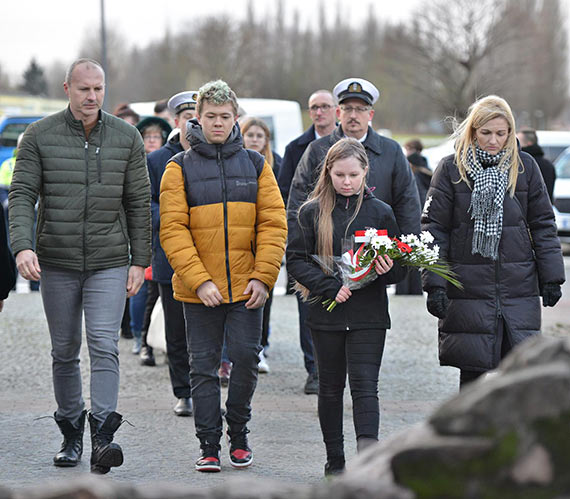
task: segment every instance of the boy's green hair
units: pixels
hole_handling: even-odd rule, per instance
[[[216,105],[222,105],[227,103],[231,103],[235,115],[238,115],[238,104],[236,94],[225,81],[218,79],[220,80],[211,81],[203,85],[198,91],[197,106],[197,111],[198,115],[201,115],[203,103],[206,102]]]

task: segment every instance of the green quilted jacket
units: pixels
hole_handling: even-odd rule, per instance
[[[99,120],[86,141],[83,123],[75,118],[69,108],[32,124],[27,128],[19,150],[9,196],[10,232],[13,254],[33,247],[34,206],[39,195],[39,204],[36,234],[36,251],[40,263],[80,271],[111,268],[129,264],[146,267],[150,264],[151,248],[150,189],[143,143],[139,132],[125,121],[101,111]]]

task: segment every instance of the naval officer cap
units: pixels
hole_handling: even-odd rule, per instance
[[[338,83],[334,88],[333,93],[340,104],[345,100],[352,98],[357,98],[362,100],[371,106],[376,102],[379,96],[379,91],[374,85],[365,79],[357,78],[347,78]]]
[[[168,101],[167,105],[169,110],[175,114],[177,114],[187,109],[195,110],[198,93],[197,91],[183,91],[172,96]]]

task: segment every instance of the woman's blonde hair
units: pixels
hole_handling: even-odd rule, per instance
[[[264,131],[266,139],[265,145],[261,153],[272,168],[273,168],[274,164],[274,158],[272,153],[270,139],[271,141],[271,134],[268,126],[262,119],[254,117],[244,118],[244,121],[240,125],[243,137],[251,126],[258,126]]]
[[[300,209],[307,204],[313,202],[318,202],[318,211],[316,223],[317,231],[317,253],[323,262],[322,268],[326,272],[332,267],[333,245],[333,225],[332,214],[336,201],[336,194],[330,174],[331,169],[336,161],[354,157],[367,173],[369,163],[365,148],[358,140],[351,138],[343,138],[334,144],[327,153],[315,188],[310,196]],[[348,228],[358,214],[363,201],[366,182],[365,176],[358,194],[357,204],[354,213],[347,223],[345,234]]]
[[[509,171],[508,189],[512,198],[515,191],[519,170],[519,165],[522,165],[518,151],[516,136],[515,121],[509,104],[502,98],[495,95],[491,95],[475,101],[470,107],[467,116],[463,122],[457,126],[452,137],[455,141],[455,160],[461,179],[471,186],[467,173],[470,168],[467,161],[468,150],[471,149],[474,158],[475,157],[476,131],[490,121],[496,118],[502,118],[506,120],[509,130],[504,149],[506,153],[499,164],[499,168]]]

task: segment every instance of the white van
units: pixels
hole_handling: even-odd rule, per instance
[[[274,99],[239,98],[238,103],[243,112],[242,118],[245,116],[254,116],[262,119],[268,126],[271,132],[272,138],[272,149],[282,156],[288,143],[303,133],[303,126],[302,121],[301,108],[298,102],[294,101]],[[141,102],[133,103],[129,106],[142,117],[152,116],[155,102]]]

